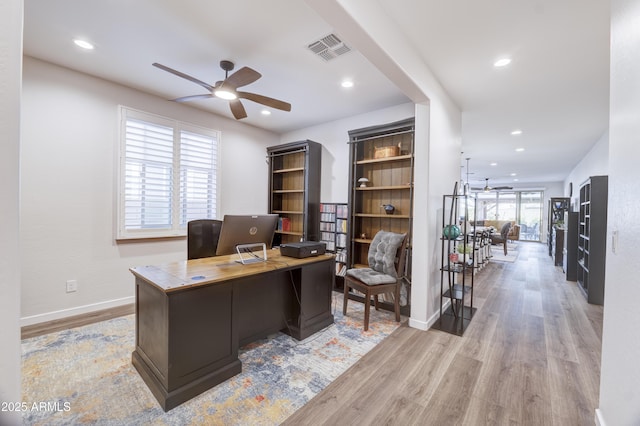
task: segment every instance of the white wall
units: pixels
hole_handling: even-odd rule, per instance
[[[0,354],[0,402],[18,402],[22,401],[21,388],[20,309],[20,267],[19,244],[19,161],[20,135],[20,104],[21,82],[23,1],[0,1],[0,142],[0,215],[0,340],[2,347]],[[21,425],[20,412],[1,409],[0,414],[0,425]]]
[[[133,277],[127,269],[133,266],[186,259],[186,238],[120,243],[114,242],[118,130],[118,104],[222,131],[220,159],[221,163],[221,213],[265,213],[268,208],[268,170],[265,159],[266,147],[279,143],[279,137],[275,134],[218,116],[31,58],[24,59],[21,164],[21,203],[22,305],[23,325],[132,302],[134,293]],[[70,279],[78,280],[78,292],[66,294],[65,283]]]
[[[349,138],[348,131],[371,126],[384,124],[412,117],[416,114],[412,102],[372,112],[290,132],[281,135],[281,142],[284,143],[307,139],[323,144],[322,158],[321,202],[340,202],[344,203],[348,202],[349,186],[349,148],[348,144]]]
[[[306,0],[307,4],[328,22],[377,68],[399,87],[416,105],[416,138],[414,184],[413,264],[412,271],[411,316],[409,323],[412,327],[427,329],[434,320],[438,309],[439,297],[435,296],[439,290],[439,253],[437,224],[439,220],[439,207],[442,203],[442,195],[452,191],[454,182],[459,178],[461,135],[461,111],[454,104],[409,42],[404,38],[402,29],[389,20],[388,16],[379,4],[365,0],[346,1],[336,0]]]
[[[640,424],[640,393],[638,389],[640,378],[640,312],[637,305],[640,300],[640,286],[638,282],[638,254],[640,250],[640,221],[638,217],[640,202],[638,187],[640,176],[638,138],[640,134],[640,121],[637,116],[640,109],[640,57],[637,52],[640,39],[640,3],[635,0],[613,0],[611,4],[612,12],[611,26],[612,38],[611,47],[609,165],[608,241],[606,271],[602,353],[599,408],[597,414],[598,424],[612,426],[628,426]],[[614,232],[619,232],[617,250],[613,251],[612,236]]]
[[[605,175],[609,175],[609,133],[607,130],[595,144],[592,148],[580,161],[568,175],[563,184],[564,196],[569,196],[569,183],[572,183],[573,188],[572,193],[572,205],[577,207],[579,200],[579,188],[590,176]]]

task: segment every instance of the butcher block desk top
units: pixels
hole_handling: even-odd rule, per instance
[[[189,260],[157,265],[142,266],[131,268],[130,271],[138,278],[142,279],[167,293],[203,285],[211,284],[283,269],[292,268],[333,258],[333,254],[327,254],[300,259],[282,256],[279,249],[272,249],[267,252],[267,261],[248,264],[237,263],[240,257],[236,254]]]

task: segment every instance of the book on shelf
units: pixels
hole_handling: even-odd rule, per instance
[[[277,227],[277,231],[278,230],[285,232],[290,232],[291,230],[291,222],[289,218],[284,217],[280,217],[278,221]]]

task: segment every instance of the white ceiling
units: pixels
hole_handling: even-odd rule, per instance
[[[367,0],[384,10],[390,24],[401,30],[463,113],[461,165],[470,156],[471,182],[483,182],[487,176],[492,184],[513,184],[511,173],[517,173],[518,184],[561,181],[608,129],[609,55],[609,5],[604,0],[482,0]],[[262,78],[242,89],[292,103],[292,112],[273,111],[269,117],[260,114],[261,106],[243,100],[248,115],[244,123],[281,133],[408,102],[409,98],[356,50],[326,62],[306,48],[311,42],[336,31],[302,0],[134,0],[89,1],[85,0],[25,0],[24,54],[170,99],[205,92],[200,86],[150,66],[155,61],[212,84],[225,76],[218,64],[223,58],[236,63],[236,70],[246,65],[262,73]],[[216,98],[190,102],[196,107],[232,118],[227,103]],[[94,51],[82,51],[72,43],[73,38],[83,38],[96,44]],[[504,55],[512,58],[512,64],[502,69],[494,69],[493,62]],[[347,91],[338,84],[345,78],[352,79],[356,85]],[[522,129],[522,135],[512,137],[511,130]],[[515,152],[515,147],[525,147],[525,152]]]

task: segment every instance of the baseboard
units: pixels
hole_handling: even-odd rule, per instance
[[[602,412],[599,408],[595,410],[595,424],[598,426],[606,426],[606,422],[604,420],[602,413]]]
[[[112,308],[134,303],[136,298],[133,296],[118,299],[92,304],[41,314],[21,318],[20,323],[22,327],[63,319],[69,317],[90,313],[96,311]]]
[[[426,322],[417,320],[410,318],[408,324],[410,327],[425,331],[429,329],[438,319],[440,315],[440,311],[438,310],[429,317]],[[446,300],[443,306],[443,312],[447,309],[452,302],[450,300]]]

